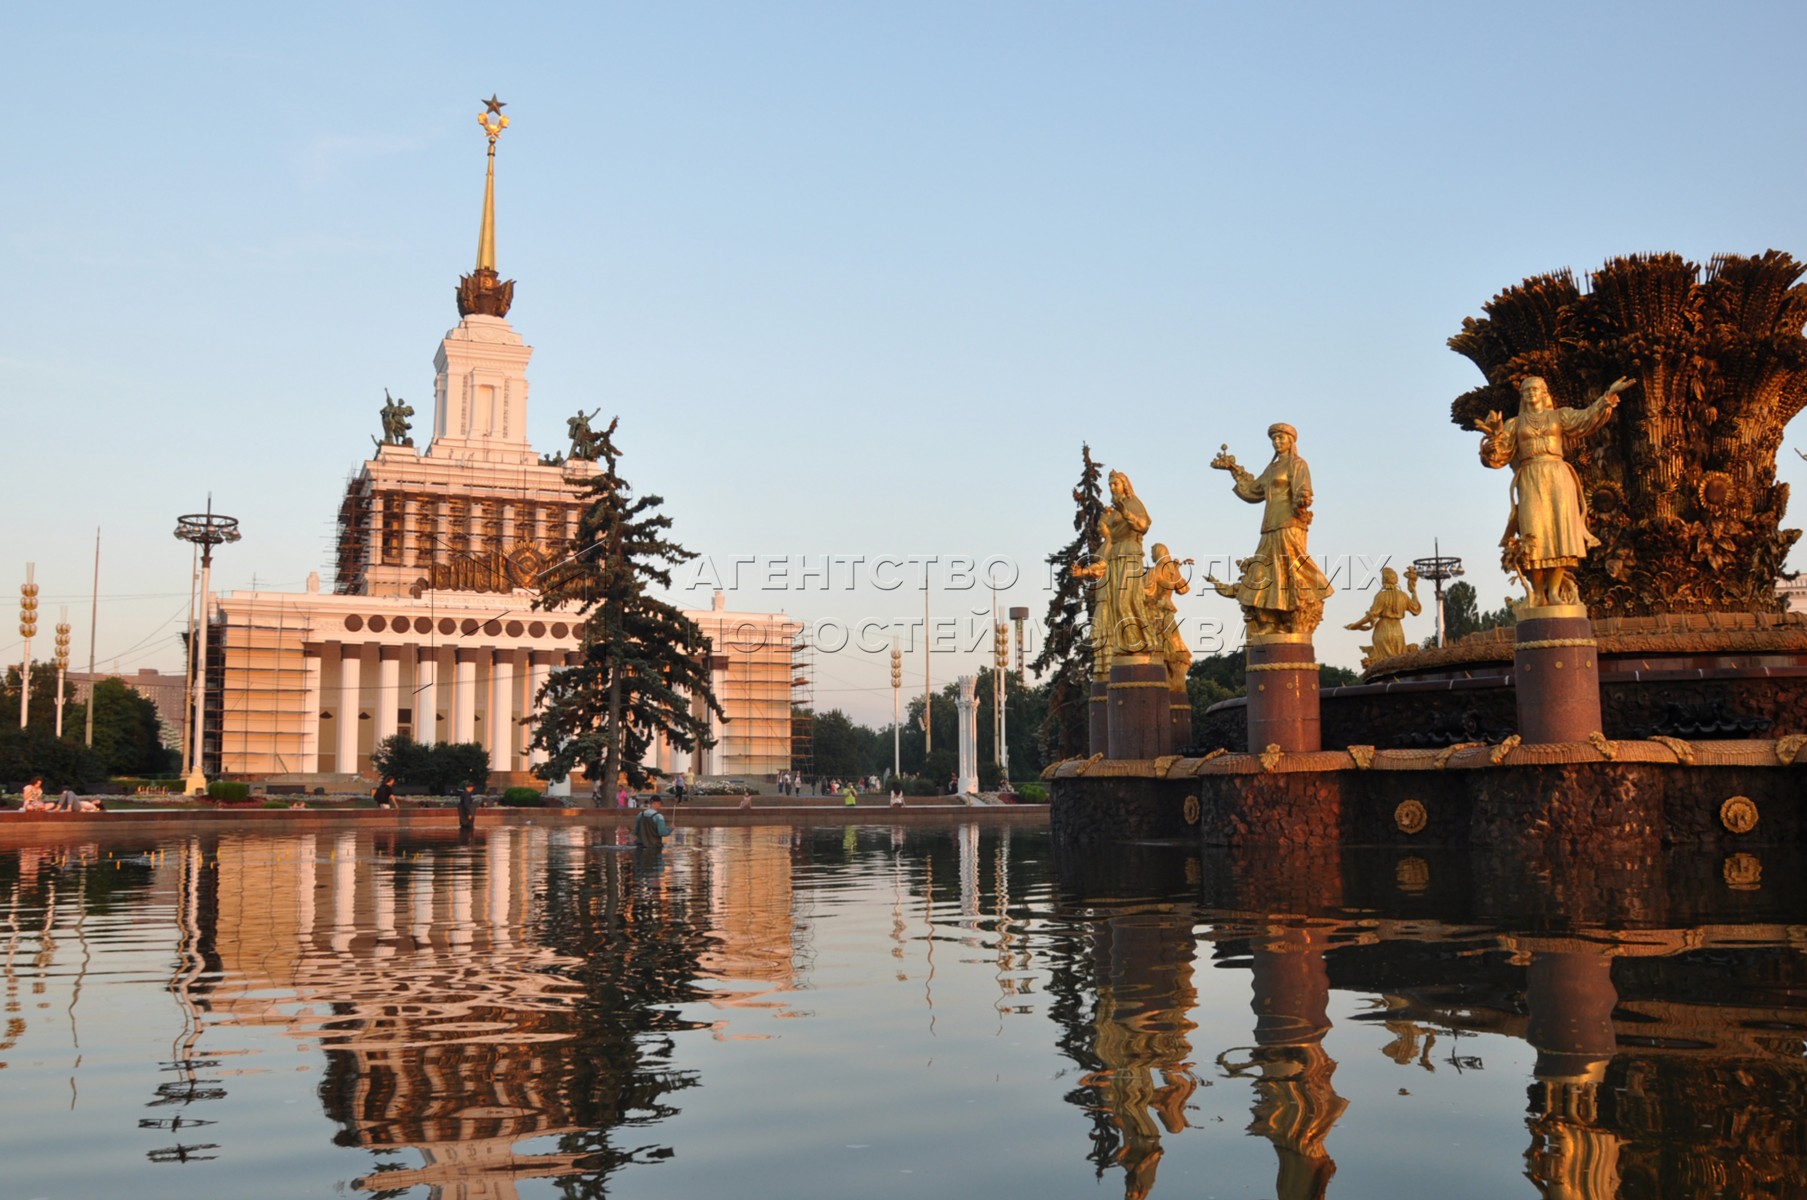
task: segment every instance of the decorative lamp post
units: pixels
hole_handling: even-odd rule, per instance
[[[1020,677],[1024,671],[1024,626],[1031,613],[1027,607],[1018,606],[1008,609],[1008,617],[1014,626],[1015,642],[1015,673]]]
[[[65,700],[65,682],[69,656],[70,625],[67,621],[67,607],[61,610],[59,622],[55,628],[55,647],[54,662],[57,673],[57,690],[55,702],[55,734],[58,739],[62,738]]]
[[[997,763],[1005,780],[1009,775],[1005,713],[1006,683],[1010,657],[1009,626],[1003,622],[995,622],[994,627],[994,664],[995,747]]]
[[[206,791],[206,781],[203,767],[207,640],[211,555],[215,546],[240,540],[237,518],[212,513],[210,496],[207,511],[201,514],[188,514],[179,517],[174,536],[201,547],[202,575],[200,619],[196,623],[194,645],[190,648],[194,656],[194,688],[190,767],[184,788],[191,794]]]
[[[1444,645],[1444,581],[1464,575],[1461,557],[1440,556],[1440,544],[1434,540],[1434,556],[1414,560],[1413,566],[1420,578],[1430,579],[1433,583],[1436,606],[1436,636],[1439,649]]]
[[[20,585],[20,621],[19,630],[24,645],[21,674],[20,729],[27,726],[30,685],[31,641],[36,632],[38,602],[37,598],[39,589],[34,580],[35,563],[26,563],[26,581]]]
[[[902,655],[894,640],[890,661],[890,678],[894,693],[894,717],[893,724],[894,744],[893,787],[897,786],[896,781],[901,777],[900,740],[901,689],[902,683]]]

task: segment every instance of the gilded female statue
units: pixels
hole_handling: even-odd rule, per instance
[[[1185,679],[1192,657],[1179,626],[1177,606],[1173,595],[1189,593],[1190,586],[1181,568],[1193,563],[1192,559],[1174,560],[1164,544],[1157,543],[1152,548],[1153,567],[1148,576],[1144,592],[1145,603],[1151,620],[1150,631],[1163,656],[1168,673],[1169,689],[1183,694],[1186,690]]]
[[[1543,378],[1531,375],[1521,384],[1519,415],[1508,420],[1495,410],[1477,422],[1484,437],[1480,453],[1483,464],[1490,468],[1513,467],[1513,512],[1501,542],[1504,563],[1523,574],[1530,590],[1529,604],[1539,606],[1579,603],[1578,591],[1569,573],[1598,541],[1586,527],[1586,503],[1578,474],[1564,456],[1565,445],[1597,431],[1612,417],[1620,394],[1635,382],[1622,376],[1585,409],[1556,408]]]
[[[1236,590],[1251,632],[1310,634],[1321,621],[1324,600],[1334,589],[1307,552],[1307,532],[1312,519],[1312,489],[1308,463],[1296,453],[1297,430],[1289,424],[1276,423],[1267,429],[1274,451],[1273,458],[1258,478],[1239,466],[1225,444],[1209,465],[1232,473],[1234,494],[1248,503],[1265,505],[1259,545],[1251,559],[1261,570],[1246,568]]]
[[[1108,647],[1111,656],[1152,654],[1158,649],[1149,632],[1158,628],[1158,622],[1152,619],[1146,602],[1143,536],[1152,524],[1144,504],[1139,500],[1128,477],[1118,470],[1108,474],[1112,503],[1100,519],[1105,570],[1094,615],[1094,642]]]
[[[1382,588],[1376,595],[1367,613],[1359,620],[1345,627],[1352,631],[1373,630],[1372,646],[1363,647],[1365,654],[1362,664],[1365,668],[1384,659],[1406,653],[1408,647],[1404,636],[1402,621],[1405,615],[1419,616],[1423,608],[1415,590],[1419,577],[1414,566],[1407,566],[1406,577],[1409,593],[1398,588],[1399,575],[1392,567],[1384,567],[1381,574]]]

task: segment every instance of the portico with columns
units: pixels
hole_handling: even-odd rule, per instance
[[[503,123],[485,119],[490,148],[476,266],[456,287],[460,321],[441,341],[434,359],[434,407],[426,449],[416,449],[400,400],[385,403],[384,440],[348,481],[339,508],[330,592],[312,575],[305,593],[227,592],[212,597],[207,734],[211,772],[253,777],[369,774],[373,750],[385,738],[404,734],[421,743],[478,743],[489,755],[493,781],[527,781],[543,753],[529,749],[536,699],[552,673],[578,653],[582,628],[572,616],[534,609],[540,572],[561,559],[576,532],[596,463],[537,454],[527,439],[528,365],[533,352],[506,319],[515,285],[496,271],[494,158]],[[713,750],[683,755],[660,739],[646,765],[670,772],[769,776],[789,767],[789,655],[797,624],[779,614],[726,613],[718,600],[713,610],[688,613],[716,643],[710,667],[716,696],[728,713]]]

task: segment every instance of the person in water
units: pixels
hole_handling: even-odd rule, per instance
[[[636,844],[640,849],[661,850],[665,838],[671,834],[671,827],[665,818],[662,809],[662,799],[655,794],[649,800],[636,819],[634,826]]]

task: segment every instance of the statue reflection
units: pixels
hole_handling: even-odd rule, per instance
[[[1579,942],[1533,950],[1526,974],[1527,1039],[1537,1052],[1530,1102],[1531,1145],[1526,1154],[1527,1174],[1548,1200],[1611,1200],[1619,1194],[1621,1139],[1600,1120],[1599,1095],[1617,1045],[1611,1018],[1619,997],[1612,982],[1609,947]]]
[[[1255,1044],[1243,1062],[1233,1062],[1228,1051],[1217,1060],[1231,1077],[1252,1077],[1257,1098],[1249,1131],[1267,1138],[1274,1145],[1278,1159],[1276,1190],[1279,1200],[1320,1200],[1337,1168],[1326,1147],[1328,1134],[1349,1103],[1335,1093],[1331,1078],[1336,1066],[1321,1044],[1332,1026],[1328,1016],[1329,981],[1322,943],[1312,929],[1285,928],[1256,939],[1251,949]]]
[[[1187,1127],[1186,1104],[1198,1086],[1188,1034],[1196,1027],[1188,1015],[1198,1000],[1192,977],[1196,947],[1192,906],[1163,905],[1094,919],[1090,949],[1096,997],[1090,1032],[1090,1054],[1080,1059],[1093,1067],[1080,1080],[1088,1091],[1083,1101],[1094,1118],[1092,1160],[1102,1172],[1109,1164],[1123,1168],[1126,1200],[1139,1200],[1152,1194],[1162,1153],[1161,1133],[1176,1134]]]

